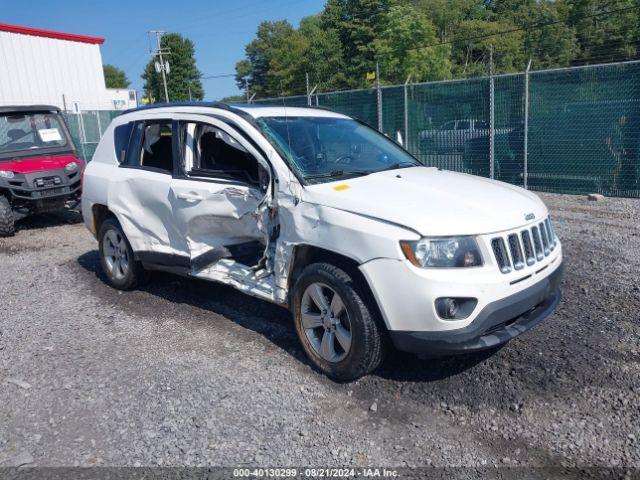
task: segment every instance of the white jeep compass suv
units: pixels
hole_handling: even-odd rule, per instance
[[[536,195],[520,188],[492,180],[425,167],[399,145],[357,120],[324,109],[202,104],[158,104],[125,112],[110,124],[84,174],[82,207],[85,224],[98,239],[101,262],[110,283],[118,289],[134,289],[146,270],[162,270],[230,285],[246,293],[291,308],[300,342],[314,365],[336,380],[352,380],[377,368],[390,342],[398,349],[428,356],[475,351],[499,346],[536,325],[553,311],[560,300],[561,246],[550,222],[547,209]]]

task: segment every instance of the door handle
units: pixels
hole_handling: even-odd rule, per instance
[[[197,194],[189,193],[178,193],[176,198],[190,202],[195,202],[203,200],[203,197]]]

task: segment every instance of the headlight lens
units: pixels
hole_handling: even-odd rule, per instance
[[[481,266],[483,264],[481,255],[476,240],[472,237],[449,237],[445,238],[426,238],[416,241],[401,241],[401,247],[405,255],[415,266],[422,267],[444,268]]]
[[[72,161],[65,166],[65,169],[70,172],[73,171],[75,171],[78,167],[78,166],[77,162],[73,161]]]
[[[0,177],[9,179],[14,178],[15,174],[11,171],[4,170],[0,170]]]

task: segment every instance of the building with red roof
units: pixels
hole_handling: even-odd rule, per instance
[[[135,90],[107,89],[105,85],[100,45],[104,43],[104,38],[0,23],[0,105],[51,104],[67,110],[113,110],[133,107],[137,105]]]

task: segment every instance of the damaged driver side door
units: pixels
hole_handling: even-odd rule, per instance
[[[269,238],[268,223],[270,196],[270,178],[264,158],[259,160],[250,144],[225,123],[214,119],[205,121],[185,120],[179,122],[180,172],[172,178],[170,197],[175,225],[182,239],[181,247],[190,261],[190,273],[195,276],[215,278],[217,266],[225,265],[228,270],[231,266],[256,268],[263,258]]]

